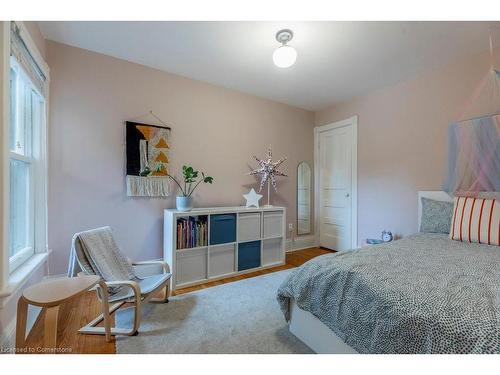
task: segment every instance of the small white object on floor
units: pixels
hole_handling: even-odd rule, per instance
[[[264,196],[255,192],[257,191],[255,191],[253,187],[248,194],[243,194],[243,195],[246,200],[246,208],[248,208],[254,206],[257,208],[259,208],[259,200]]]

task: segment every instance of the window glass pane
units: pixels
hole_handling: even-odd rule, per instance
[[[10,131],[10,147],[11,151],[24,156],[31,156],[32,152],[32,107],[31,109],[33,86],[25,72],[18,65],[14,58],[11,58],[11,80],[10,78],[11,85],[10,96],[11,104],[10,108],[11,112]]]
[[[17,93],[17,72],[12,67],[10,70],[10,133],[9,138],[10,150],[16,152],[17,128]]]
[[[32,246],[31,240],[32,236],[30,235],[31,227],[29,219],[31,217],[30,212],[29,179],[30,181],[29,170],[29,164],[23,161],[12,159],[10,161],[10,236],[9,257],[26,248]]]
[[[44,128],[45,112],[44,110],[45,106],[45,101],[37,92],[33,90],[31,97],[32,106],[31,119],[32,127],[31,136],[33,140],[31,150],[31,158],[35,160],[41,156],[43,151],[42,148],[45,137],[41,130]]]
[[[19,125],[22,129],[23,135],[23,141],[21,154],[29,157],[32,156],[32,131],[33,127],[32,98],[33,91],[30,82],[24,80],[24,93],[23,98],[24,114],[22,123]],[[28,79],[24,75],[23,79]]]

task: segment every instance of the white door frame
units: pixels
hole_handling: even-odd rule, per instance
[[[320,126],[314,128],[314,180],[315,184],[314,191],[315,192],[314,199],[315,214],[314,223],[316,243],[319,245],[319,235],[320,227],[319,223],[320,215],[320,188],[319,184],[320,178],[319,153],[319,137],[320,133],[334,129],[350,126],[352,127],[352,154],[351,161],[352,164],[351,173],[351,244],[352,248],[358,248],[358,239],[357,220],[358,216],[357,205],[357,148],[358,116],[355,115],[347,119],[326,125]]]

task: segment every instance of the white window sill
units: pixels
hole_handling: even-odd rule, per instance
[[[48,252],[35,254],[10,274],[8,280],[8,285],[4,289],[0,291],[0,308],[4,307],[8,300],[10,296],[20,289],[28,280],[34,272],[40,268],[46,261],[48,257]]]

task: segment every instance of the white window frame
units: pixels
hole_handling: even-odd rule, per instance
[[[29,209],[28,225],[29,237],[28,246],[12,255],[14,256],[9,256],[9,273],[14,272],[17,268],[35,254],[35,235],[34,230],[35,216],[34,218],[35,210],[34,194],[35,192],[33,173],[34,175],[33,159],[10,151],[10,160],[16,160],[24,162],[29,166],[29,206],[28,211]]]
[[[39,157],[31,162],[37,164],[32,175],[36,182],[32,194],[36,203],[33,216],[35,223],[34,231],[33,254],[24,259],[24,250],[18,253],[22,261],[12,260],[20,263],[13,271],[9,272],[11,267],[9,253],[9,229],[10,217],[9,213],[10,189],[10,160],[11,156],[9,143],[10,121],[10,92],[9,88],[10,64],[10,37],[11,21],[0,21],[0,78],[0,141],[1,145],[0,150],[0,310],[9,300],[11,295],[21,288],[34,272],[46,263],[48,254],[47,235],[47,138],[49,98],[49,83],[50,79],[48,66],[41,55],[26,28],[22,22],[14,21],[20,30],[20,35],[30,54],[46,78],[46,87],[42,96],[45,100],[45,108],[43,128],[39,130],[39,134],[33,136],[39,137]],[[12,156],[17,158],[17,154]]]
[[[28,246],[9,257],[9,273],[13,272],[20,266],[36,253],[44,252],[44,249],[36,249],[37,245],[44,239],[37,238],[35,231],[35,223],[39,223],[40,219],[36,217],[36,213],[44,208],[40,206],[46,203],[39,200],[44,198],[37,196],[36,189],[40,179],[43,178],[43,171],[38,170],[43,167],[43,163],[38,162],[46,157],[40,151],[39,143],[43,140],[40,136],[46,128],[45,119],[43,119],[37,128],[33,127],[28,131],[26,131],[25,148],[29,149],[28,153],[23,149],[23,154],[10,150],[9,160],[15,160],[23,162],[27,164],[29,169],[29,180],[28,231],[29,235]],[[34,116],[40,116],[40,113],[36,114],[34,101],[38,98],[43,98],[43,95],[35,88],[33,84],[20,86],[16,84],[16,93],[18,107],[24,107],[26,111],[18,113],[21,115],[17,119],[20,123],[27,124],[26,117],[31,116],[30,121],[32,125]],[[11,69],[14,64],[18,81],[20,80],[30,80],[22,70],[13,57],[11,57]],[[47,224],[42,219],[42,226]],[[46,107],[45,99],[43,99],[44,107]],[[29,103],[25,102],[29,96]],[[33,143],[33,139],[38,140]]]

